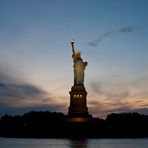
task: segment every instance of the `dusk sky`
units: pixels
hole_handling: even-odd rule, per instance
[[[89,112],[96,117],[103,117],[112,112],[130,112],[136,111],[140,113],[148,114],[148,0],[0,0],[0,115],[9,114],[21,114],[33,110],[48,110],[60,112],[67,114],[70,99],[69,92],[73,83],[73,66],[71,46],[71,39],[75,39],[75,48],[81,51],[83,60],[88,62],[85,72],[85,86],[88,93],[87,97]]]

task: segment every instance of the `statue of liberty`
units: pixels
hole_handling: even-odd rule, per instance
[[[84,86],[84,73],[85,67],[86,67],[88,63],[83,61],[83,59],[81,57],[81,52],[79,51],[75,51],[74,48],[74,41],[71,42],[72,48],[72,52],[73,52],[72,56],[74,64],[73,63],[74,73],[74,86]]]

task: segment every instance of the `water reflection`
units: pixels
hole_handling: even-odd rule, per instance
[[[126,148],[148,148],[148,138],[136,139],[29,139],[5,138],[0,138],[0,148]]]
[[[88,148],[88,143],[87,139],[69,139],[70,144],[70,148]]]

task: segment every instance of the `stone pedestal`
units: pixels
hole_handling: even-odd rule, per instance
[[[69,91],[70,97],[70,104],[68,113],[69,121],[72,122],[88,122],[89,118],[91,118],[91,115],[89,115],[87,105],[87,91],[86,91],[84,86],[73,86],[71,89],[70,93]]]

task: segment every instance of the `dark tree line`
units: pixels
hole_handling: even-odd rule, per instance
[[[45,111],[47,112],[30,112],[25,114],[21,116],[15,115],[17,116],[5,115],[0,118],[0,136],[3,137],[24,137],[43,138],[54,137],[58,138],[71,137],[81,137],[86,138],[84,137],[91,138],[95,137],[102,138],[125,138],[144,137],[148,137],[148,116],[144,115],[141,115],[137,113],[128,113],[112,114],[108,115],[106,119],[105,120],[98,118],[92,118],[90,122],[84,123],[70,123],[65,120],[66,116],[65,115],[61,113],[51,112]]]

